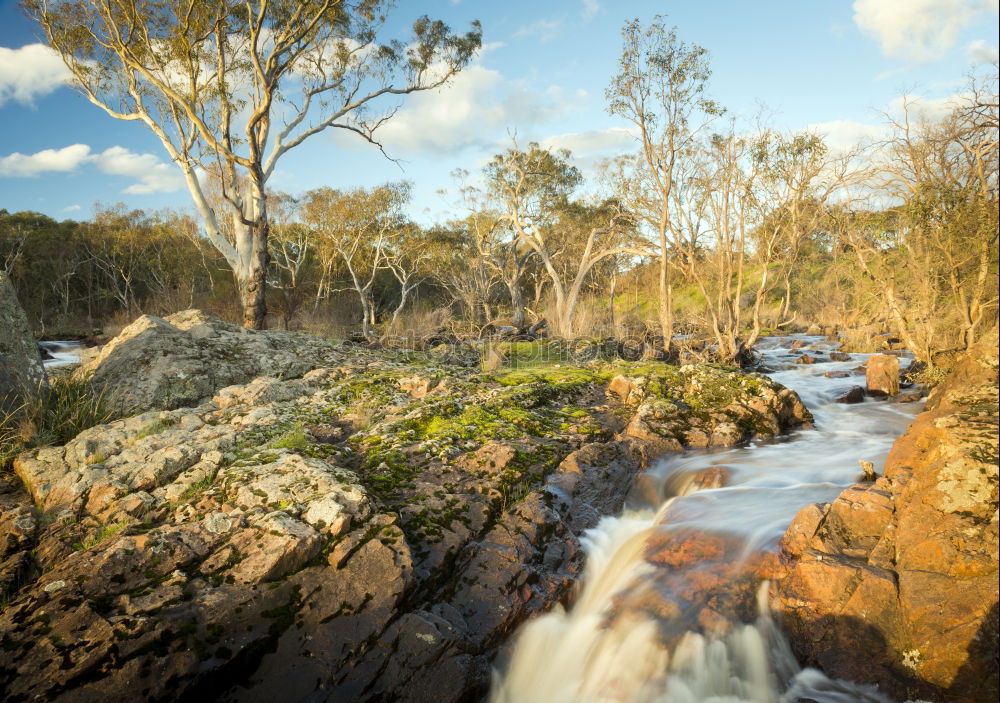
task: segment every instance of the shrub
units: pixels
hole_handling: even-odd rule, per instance
[[[90,382],[79,380],[69,376],[53,378],[51,387],[39,393],[37,397],[27,400],[10,412],[0,415],[0,469],[7,469],[19,453],[30,448],[64,444],[84,430],[114,419],[113,412],[105,402],[103,391],[97,391]]]

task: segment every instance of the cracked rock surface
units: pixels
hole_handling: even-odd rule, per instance
[[[764,377],[717,368],[600,360],[484,372],[454,362],[455,355],[346,349],[318,340],[280,354],[274,342],[189,311],[166,319],[140,318],[83,370],[107,386],[131,416],[85,431],[64,446],[27,451],[14,462],[17,475],[0,481],[0,649],[0,685],[8,700],[100,700],[475,701],[489,686],[491,662],[498,648],[523,620],[566,599],[582,565],[581,532],[620,508],[637,475],[657,456],[688,447],[729,446],[756,436],[770,436],[812,420],[796,395]],[[156,364],[206,375],[169,393]],[[119,383],[125,365],[144,359],[153,369],[151,380]],[[251,364],[207,368],[226,355],[259,359]]]
[[[938,701],[993,701],[997,699],[998,467],[997,337],[995,333],[964,358],[929,398],[927,407],[894,446],[886,462],[884,475],[872,483],[848,487],[833,503],[809,505],[799,512],[783,538],[778,581],[773,592],[772,607],[781,614],[797,654],[806,665],[816,665],[834,677],[875,684],[900,700],[921,698]]]

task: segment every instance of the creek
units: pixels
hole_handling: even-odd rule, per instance
[[[865,380],[855,370],[869,355],[852,353],[849,361],[795,365],[798,354],[790,347],[796,339],[825,355],[837,346],[820,337],[794,336],[764,339],[757,347],[773,379],[796,391],[815,417],[814,427],[736,448],[685,453],[660,460],[638,479],[623,513],[605,518],[584,536],[587,564],[569,609],[559,606],[522,626],[494,676],[490,703],[885,703],[890,700],[873,687],[829,679],[817,670],[801,668],[767,608],[768,582],[746,576],[763,555],[776,552],[780,538],[799,509],[813,502],[829,502],[860,477],[859,460],[872,461],[879,473],[892,445],[923,405],[870,399],[858,404],[839,404],[834,399]],[[823,374],[839,371],[852,375],[831,378]]]
[[[40,348],[44,349],[51,356],[42,362],[46,368],[64,366],[80,362],[80,353],[83,348],[80,343],[73,341],[44,341],[38,343]]]

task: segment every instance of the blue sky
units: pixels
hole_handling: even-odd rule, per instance
[[[901,94],[920,95],[929,109],[962,90],[970,67],[997,60],[997,0],[858,0],[854,2],[570,0],[401,0],[389,28],[397,35],[420,13],[443,19],[459,30],[474,18],[483,22],[485,51],[447,90],[410,96],[382,136],[388,151],[401,160],[402,170],[371,147],[342,133],[319,135],[284,157],[270,185],[293,194],[322,185],[348,187],[404,179],[414,182],[413,216],[425,222],[446,218],[452,211],[454,184],[449,174],[458,167],[476,172],[490,155],[506,147],[512,130],[522,143],[531,140],[571,149],[586,172],[598,159],[630,150],[632,143],[623,123],[606,115],[604,90],[617,65],[622,24],[635,16],[647,22],[657,13],[665,14],[683,40],[706,47],[712,56],[711,94],[736,114],[750,115],[763,103],[771,113],[773,126],[792,131],[808,127],[825,133],[835,145],[876,133],[880,110],[890,110]],[[0,0],[0,209],[40,211],[57,218],[87,219],[95,202],[123,202],[136,208],[191,207],[181,179],[156,138],[141,125],[113,120],[63,84],[58,62],[39,45],[37,31],[12,0]]]

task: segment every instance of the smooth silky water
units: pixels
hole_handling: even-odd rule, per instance
[[[43,361],[45,368],[64,366],[80,362],[80,353],[83,348],[78,342],[68,341],[46,341],[38,343],[54,358]]]
[[[559,607],[529,622],[516,634],[508,664],[494,674],[491,703],[791,703],[810,700],[818,703],[885,702],[890,700],[871,687],[830,679],[814,669],[802,669],[767,611],[767,582],[759,586],[756,618],[715,637],[697,632],[681,614],[656,617],[643,608],[628,609],[637,594],[657,588],[657,566],[645,560],[648,544],[665,530],[721,535],[742,545],[743,560],[773,549],[798,510],[811,502],[829,502],[860,476],[859,460],[873,461],[879,473],[892,444],[923,405],[869,400],[851,406],[834,402],[839,395],[864,382],[864,377],[826,378],[824,372],[853,370],[870,355],[852,353],[850,361],[795,365],[789,346],[797,338],[826,351],[836,348],[821,337],[794,336],[764,339],[758,346],[773,379],[796,391],[814,416],[815,426],[782,437],[733,449],[692,452],[659,461],[646,472],[644,500],[635,496],[620,516],[605,518],[583,537],[587,563],[571,608]],[[725,487],[691,492],[690,478],[696,471],[722,465],[731,473]],[[665,501],[653,506],[648,499],[650,485]],[[662,633],[674,629],[666,641]]]

